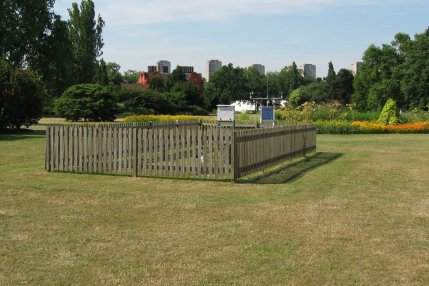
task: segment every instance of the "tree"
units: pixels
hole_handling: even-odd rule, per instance
[[[123,83],[123,79],[121,74],[120,72],[120,68],[121,68],[119,64],[112,62],[108,62],[106,65],[106,67],[108,79],[109,84],[120,87],[121,83]]]
[[[27,69],[15,68],[4,62],[0,61],[0,128],[15,127],[13,128],[19,129],[22,125],[29,126],[37,123],[41,116],[42,108],[42,102],[45,91],[40,77],[30,70]]]
[[[381,112],[378,120],[381,124],[388,125],[392,125],[399,124],[400,122],[400,115],[396,103],[393,99],[389,98],[383,108]]]
[[[327,83],[332,82],[335,80],[336,76],[336,75],[332,62],[329,62],[328,67],[328,73],[326,79]]]
[[[372,45],[364,52],[363,61],[360,72],[355,76],[354,85],[355,92],[352,99],[358,110],[379,110],[384,104],[388,97],[396,100],[399,106],[401,106],[403,102],[399,88],[400,72],[402,66],[404,62],[404,58],[394,46],[384,44],[381,48]],[[388,94],[383,93],[381,98],[380,95],[382,94],[376,91],[382,86],[389,86],[389,88],[384,88],[384,91],[389,92]],[[370,103],[368,103],[370,93],[372,94]],[[370,89],[374,89],[372,93]]]
[[[23,67],[28,68],[39,73],[46,87],[46,91],[44,101],[44,112],[48,113],[51,112],[51,103],[53,98],[60,96],[65,89],[70,85],[71,65],[70,55],[72,50],[70,44],[66,24],[66,22],[61,20],[60,16],[54,14],[53,10],[54,0],[34,0],[30,1],[2,0],[0,6],[1,10],[0,15],[0,58],[6,61],[14,67]]]
[[[57,99],[55,103],[57,115],[64,117],[68,120],[77,121],[81,119],[92,121],[113,121],[115,118],[115,114],[117,110],[116,104],[117,102],[116,98],[109,87],[96,84],[81,84],[72,86],[65,91],[61,97]]]
[[[173,87],[171,91],[173,93],[180,93],[185,94],[184,99],[186,102],[186,104],[198,106],[202,106],[203,104],[203,99],[199,92],[197,87],[193,84],[188,82],[177,82]]]
[[[289,93],[296,89],[302,85],[303,85],[304,79],[302,75],[300,73],[295,62],[293,62],[292,65],[289,70],[289,77],[288,75],[289,83]]]
[[[164,91],[165,87],[165,84],[163,78],[160,76],[154,76],[151,81],[150,84],[150,89],[160,91]]]
[[[255,97],[260,97],[265,96],[266,92],[266,76],[262,74],[256,69],[253,67],[247,67],[249,68],[244,69],[244,73],[245,81],[247,85],[246,89],[253,93]]]
[[[281,94],[287,98],[290,94],[293,91],[306,83],[306,81],[299,71],[295,62],[293,62],[291,66],[286,66],[278,73],[272,73],[268,74],[269,90],[269,94],[276,95]]]
[[[297,107],[299,106],[308,100],[305,96],[303,88],[301,87],[302,88],[298,88],[291,92],[289,96],[289,102],[293,107]]]
[[[179,65],[172,71],[172,73],[168,75],[166,82],[166,87],[169,92],[177,82],[185,82],[186,80],[186,75],[185,75]]]
[[[140,90],[122,89],[119,93],[119,98],[124,106],[124,112],[130,112],[136,114],[176,114],[178,110],[177,102],[181,102],[183,100],[174,96],[171,93],[161,92],[154,90],[149,89],[147,90]],[[181,97],[184,98],[184,94],[180,94]]]
[[[8,62],[14,67],[30,66],[34,59],[38,57],[39,53],[45,48],[46,42],[51,32],[54,0],[38,0],[28,1],[2,0],[0,5],[1,9],[0,18],[0,57]]]
[[[370,110],[381,110],[381,109],[389,98],[393,98],[397,99],[400,98],[400,81],[393,79],[384,79],[379,82],[374,84],[370,89],[368,96],[367,103],[367,108]],[[396,106],[396,101],[395,104]]]
[[[81,0],[80,8],[77,3],[72,3],[72,8],[68,10],[69,14],[68,29],[73,50],[73,54],[75,83],[90,83],[94,82],[96,72],[97,60],[102,54],[103,41],[102,36],[102,30],[105,23],[99,14],[96,21],[95,18],[94,4],[92,0]]]
[[[218,104],[229,104],[233,101],[238,100],[246,100],[249,98],[249,94],[248,85],[245,78],[243,69],[239,67],[234,68],[231,63],[226,66],[224,66],[214,74],[211,76],[210,81],[206,86],[206,90],[205,92],[207,103],[207,107],[210,109],[214,108]]]
[[[335,85],[336,75],[332,62],[329,62],[328,67],[328,73],[326,78],[326,82],[328,87],[328,91],[327,91],[329,95],[328,95],[331,99],[335,99],[337,97],[336,94],[336,90]]]
[[[351,101],[352,95],[354,91],[353,85],[354,77],[351,71],[346,69],[341,69],[336,76],[334,82],[335,97],[332,99],[340,101],[343,105],[349,104]]]
[[[283,95],[283,96],[287,97],[288,95],[288,91],[283,89],[282,89],[280,73],[278,72],[267,72],[265,79],[265,84],[267,84],[268,85],[268,94],[275,96]],[[264,85],[265,90],[267,86]]]
[[[120,87],[120,86],[123,81],[121,73],[119,72],[120,68],[120,65],[116,63],[110,62],[106,64],[106,63],[103,58],[102,58],[97,65],[96,73],[95,78],[95,82],[100,84],[103,85],[108,85]]]
[[[410,41],[406,38],[402,37],[402,43],[401,48],[406,52],[404,68],[402,69],[401,90],[404,96],[405,107],[411,109],[415,108],[428,110],[429,106],[429,27],[424,33],[415,35],[415,40]]]
[[[327,102],[332,100],[332,99],[329,93],[329,86],[327,82],[325,81],[315,81],[311,83],[301,87],[300,88],[302,91],[301,100],[299,105],[300,105],[307,101],[312,101],[318,103]]]
[[[136,83],[138,80],[138,76],[139,72],[135,70],[128,70],[124,72],[122,76],[125,83]]]
[[[96,68],[94,81],[99,84],[102,85],[107,85],[109,84],[109,80],[107,68],[106,63],[104,60],[105,59],[101,59],[99,63],[97,64]]]
[[[62,20],[60,16],[55,15],[52,25],[52,31],[45,44],[36,58],[34,58],[31,65],[31,69],[38,71],[41,74],[47,90],[47,96],[44,100],[44,113],[52,113],[53,109],[52,103],[55,98],[57,98],[73,83],[72,79],[72,60],[70,56],[72,52],[71,44],[68,35],[67,22]]]

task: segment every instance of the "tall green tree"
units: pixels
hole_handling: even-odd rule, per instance
[[[205,94],[207,102],[206,103],[208,108],[210,109],[214,108],[217,104],[229,104],[236,100],[245,100],[249,99],[249,91],[247,82],[244,73],[244,69],[239,67],[235,67],[230,63],[219,70],[210,78],[210,82],[206,85],[206,89]]]
[[[289,81],[289,93],[291,92],[302,85],[303,85],[304,79],[304,78],[299,71],[295,62],[293,62],[291,68],[290,66],[289,77],[288,75]]]
[[[168,91],[170,91],[176,83],[183,82],[187,81],[186,80],[186,75],[185,75],[179,65],[172,71],[172,73],[168,75],[166,82],[166,87]]]
[[[335,82],[336,76],[336,75],[332,62],[329,62],[328,67],[328,73],[325,80],[326,80],[328,96],[332,100],[336,98]]]
[[[23,125],[27,126],[37,123],[38,119],[40,119],[42,110],[42,102],[45,90],[42,82],[39,76],[30,70],[21,68],[14,68],[4,61],[0,60],[0,129],[2,128],[13,127],[18,129]]]
[[[53,10],[54,0],[35,0],[29,1],[7,0],[0,1],[0,58],[6,61],[14,67],[25,67],[37,72],[41,75],[46,88],[44,103],[44,112],[50,112],[52,99],[59,96],[70,85],[71,65],[70,55],[72,51],[69,40],[66,24],[59,16],[54,14]]]
[[[355,91],[352,99],[358,110],[381,110],[388,98],[394,99],[398,104],[398,106],[402,106],[403,102],[401,95],[399,81],[400,83],[400,73],[404,60],[404,56],[392,45],[385,44],[380,47],[372,45],[364,52],[363,61],[360,72],[356,76],[354,82],[354,87]]]
[[[173,87],[171,91],[173,93],[180,93],[184,94],[184,99],[186,102],[186,104],[198,106],[201,106],[203,103],[203,98],[200,94],[197,87],[193,84],[189,82],[177,82]]]
[[[335,80],[336,76],[336,75],[332,62],[329,62],[328,67],[328,73],[326,79],[327,83],[332,82]]]
[[[283,67],[280,72],[269,73],[267,74],[268,78],[268,87],[270,95],[277,96],[281,95],[285,97],[285,98],[289,97],[290,93],[297,88],[305,84],[306,81],[299,71],[297,66],[295,62],[293,62],[292,65]]]
[[[244,68],[244,73],[245,81],[247,85],[247,90],[248,90],[253,93],[255,97],[260,97],[265,96],[266,92],[266,76],[262,74],[256,69],[253,67],[249,67],[245,69]]]
[[[67,22],[62,20],[60,16],[55,15],[53,20],[51,33],[37,57],[34,58],[31,64],[31,69],[38,71],[41,75],[46,87],[47,95],[44,101],[44,113],[53,113],[53,107],[52,103],[54,99],[58,97],[73,83],[72,76],[72,60],[70,56],[72,52],[71,44],[68,35]]]
[[[268,94],[271,95],[278,97],[277,96],[281,95],[285,97],[289,96],[288,95],[288,92],[283,89],[282,90],[281,80],[281,76],[279,72],[267,72],[265,79],[266,81],[264,85],[264,90],[266,94],[267,84],[268,86]]]
[[[52,20],[54,15],[53,10],[54,0],[34,0],[30,1],[2,0],[0,4],[0,57],[15,67],[31,66],[31,64],[39,54],[45,46],[52,30]]]
[[[150,89],[155,90],[160,92],[164,91],[165,87],[165,83],[162,77],[160,76],[154,76],[150,82]]]
[[[122,76],[125,83],[136,83],[138,80],[138,76],[139,72],[135,70],[128,70],[124,72]]]
[[[121,68],[119,64],[112,62],[108,62],[106,65],[108,80],[109,84],[116,86],[120,86],[123,82],[123,78],[121,73],[120,72],[120,68]]]
[[[351,98],[354,91],[353,83],[354,79],[354,77],[351,71],[346,69],[340,69],[334,80],[334,83],[335,97],[332,99],[340,101],[343,105],[349,104],[351,102]]]
[[[95,82],[101,85],[105,86],[109,84],[109,80],[106,62],[102,58],[96,66],[94,82]]]
[[[94,3],[92,0],[82,0],[80,6],[76,3],[72,3],[72,8],[68,10],[69,14],[68,27],[71,42],[73,50],[73,54],[75,83],[92,83],[95,79],[98,59],[102,54],[103,41],[102,32],[105,23],[99,14],[96,20],[95,14]]]
[[[429,27],[424,33],[415,35],[415,39],[411,41],[405,37],[401,46],[405,53],[406,54],[404,68],[402,69],[401,90],[404,96],[405,107],[410,109],[415,108],[423,109],[427,110],[429,107]]]

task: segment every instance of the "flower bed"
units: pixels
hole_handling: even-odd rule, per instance
[[[198,120],[203,120],[207,121],[207,117],[198,116],[186,115],[137,115],[133,116],[129,116],[125,118],[124,117],[124,122],[150,122],[169,121],[177,121]]]
[[[392,125],[383,125],[375,122],[363,121],[355,121],[351,122],[347,121],[315,121],[319,134],[368,134],[391,133],[429,133],[429,121],[421,122],[408,123],[404,124]]]

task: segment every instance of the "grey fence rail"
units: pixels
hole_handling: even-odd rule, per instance
[[[234,139],[235,145],[234,151],[235,159],[234,178],[238,178],[267,167],[267,166],[278,163],[287,159],[316,150],[316,127],[313,125],[293,125],[291,126],[281,126],[270,128],[266,128],[247,130],[236,130]]]
[[[236,179],[273,163],[314,150],[316,146],[316,129],[314,125],[297,125],[293,126],[253,129],[236,129],[225,126],[204,125],[197,121],[192,122],[128,125],[101,124],[91,125],[60,125],[47,127],[45,165],[46,170],[51,171],[86,173],[120,174],[125,175],[188,178],[223,179]]]

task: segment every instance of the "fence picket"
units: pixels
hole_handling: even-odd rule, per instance
[[[147,129],[143,129],[143,130],[139,128],[139,130],[142,130],[142,136],[141,140],[143,145],[142,154],[142,174],[143,176],[148,175],[147,170],[148,153],[148,131]]]
[[[153,145],[154,133],[154,129],[149,129],[148,132],[149,150],[148,152],[149,164],[148,169],[149,167],[149,175],[152,176],[153,174]]]

